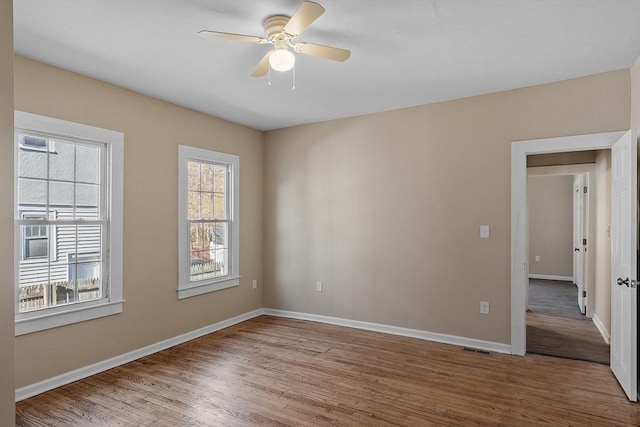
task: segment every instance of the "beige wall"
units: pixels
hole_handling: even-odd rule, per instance
[[[628,129],[630,97],[629,70],[623,70],[562,82],[383,113],[301,126],[267,133],[265,149],[265,303],[267,307],[361,320],[504,343],[510,342],[510,153],[511,141]],[[479,225],[491,225],[491,239],[479,239]],[[479,315],[479,301],[491,302],[491,315]],[[315,281],[325,282],[325,292],[315,292]]]
[[[527,185],[529,231],[529,274],[573,277],[573,182],[574,178],[571,174],[561,176],[528,176]],[[536,256],[540,257],[539,261],[534,260]]]
[[[13,49],[12,0],[0,0],[0,196],[1,200],[0,205],[0,426],[11,426],[15,424],[14,411],[15,394],[14,389],[14,337],[13,246],[13,123]]]
[[[15,57],[15,105],[16,109],[119,131],[125,134],[124,158],[124,313],[109,317],[22,336],[16,338],[16,378],[18,387],[23,386],[185,333],[262,307],[262,290],[251,290],[251,279],[262,279],[262,210],[263,136],[260,132],[144,96],[101,82],[21,57]],[[177,144],[184,144],[240,155],[240,265],[241,283],[238,287],[177,301]]]
[[[640,55],[635,61],[630,71],[631,77],[631,100],[630,123],[630,127],[636,129],[640,136]]]
[[[610,336],[611,286],[611,250],[610,229],[611,207],[611,150],[601,150],[596,155],[595,178],[596,189],[595,193],[597,214],[596,218],[595,291],[595,304],[594,315]]]

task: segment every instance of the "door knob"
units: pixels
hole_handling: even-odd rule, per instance
[[[623,280],[622,278],[618,278],[617,281],[617,285],[622,286],[623,284],[629,287],[629,278],[627,278]]]
[[[579,252],[581,250],[578,248],[574,248],[575,253],[576,252]]]

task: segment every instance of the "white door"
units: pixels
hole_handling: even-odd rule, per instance
[[[583,297],[585,289],[584,276],[584,247],[583,243],[584,233],[584,225],[583,188],[584,184],[583,175],[574,175],[573,207],[573,269],[574,281],[578,289],[578,305],[582,314],[585,314],[585,298]]]
[[[612,259],[611,332],[611,368],[631,402],[637,400],[637,355],[636,351],[637,335],[637,290],[636,286],[637,274],[637,211],[638,207],[637,180],[637,142],[635,131],[628,131],[612,147],[612,163],[611,167],[612,185],[611,229]]]

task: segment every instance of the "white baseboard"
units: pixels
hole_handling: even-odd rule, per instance
[[[88,366],[87,366],[20,388],[16,390],[16,402],[23,400],[36,395],[70,383],[99,373],[177,345],[231,326],[264,314],[264,309],[258,309],[175,337],[105,360]]]
[[[601,334],[603,338],[607,344],[610,344],[610,335],[599,318],[595,312],[592,317],[592,320]]]
[[[268,315],[312,321],[372,331],[415,338],[466,347],[507,354],[511,354],[511,346],[507,344],[487,341],[419,330],[386,325],[361,321],[318,315],[287,311],[270,309],[264,309],[264,314]]]
[[[511,354],[511,345],[505,344],[406,328],[341,318],[272,309],[258,309],[166,340],[109,359],[87,366],[17,389],[15,395],[16,402],[20,401],[53,389],[107,370],[155,353],[174,346],[237,324],[264,314],[274,316],[306,320],[408,337],[501,353]]]
[[[571,276],[550,275],[536,274],[529,274],[529,278],[532,279],[548,280],[565,281],[573,282],[573,277]]]

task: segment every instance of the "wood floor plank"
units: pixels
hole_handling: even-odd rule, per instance
[[[316,426],[331,425],[404,426],[427,425],[449,426],[588,425],[640,426],[640,409],[628,401],[607,366],[595,363],[533,355],[523,357],[469,352],[455,346],[325,324],[267,316],[262,316],[20,402],[16,409],[18,426],[138,426],[145,425],[168,426]]]

